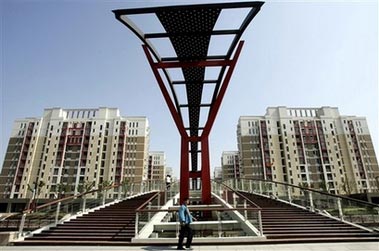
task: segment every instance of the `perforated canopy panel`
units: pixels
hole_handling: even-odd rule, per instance
[[[200,116],[205,116],[200,112],[208,112],[212,111],[215,101],[219,93],[220,86],[224,77],[227,64],[220,64],[218,76],[216,79],[205,79],[205,71],[208,66],[199,64],[191,66],[181,67],[181,63],[198,62],[207,62],[212,61],[216,63],[222,60],[229,60],[242,34],[248,25],[261,8],[264,2],[240,2],[234,3],[209,4],[147,8],[114,10],[117,19],[134,32],[143,42],[147,46],[154,57],[157,63],[178,63],[177,67],[181,68],[184,79],[172,80],[166,67],[162,67],[165,76],[171,93],[172,101],[175,106],[176,112],[179,117],[182,121],[189,136],[194,137],[200,136],[205,125],[200,125]],[[245,9],[244,18],[238,27],[234,29],[221,29],[215,30],[214,28],[222,11],[229,9]],[[145,33],[131,21],[131,16],[141,14],[155,14],[166,32]],[[209,47],[212,36],[234,36],[224,54],[218,55],[209,55]],[[151,40],[167,38],[171,43],[176,55],[169,57],[160,57],[161,53],[156,50]],[[191,167],[192,171],[198,170],[198,142],[191,142]],[[180,103],[177,95],[178,85],[185,85],[185,94],[186,100]],[[213,85],[213,92],[209,98],[203,97],[204,84]],[[188,121],[183,121],[183,110],[188,111]],[[211,102],[205,103],[201,100],[211,100]]]

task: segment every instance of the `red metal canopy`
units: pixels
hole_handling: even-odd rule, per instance
[[[114,10],[116,18],[136,34],[142,40],[144,51],[177,127],[181,136],[181,152],[180,197],[181,201],[189,196],[189,179],[193,179],[193,186],[201,185],[203,203],[209,204],[211,200],[209,151],[208,138],[240,53],[244,42],[240,41],[240,37],[262,6],[264,2],[236,2],[230,3],[189,5]],[[245,15],[238,27],[231,29],[214,29],[222,12],[236,9],[243,9]],[[131,17],[146,14],[154,14],[164,28],[164,32],[146,33],[136,26]],[[211,39],[216,36],[232,36],[232,39],[225,53],[220,55],[209,55],[209,48]],[[153,39],[169,39],[176,55],[169,57],[162,57],[153,45]],[[171,79],[169,69],[180,68],[184,79]],[[216,79],[206,79],[206,71],[209,67],[219,69]],[[178,95],[179,88],[185,91],[185,100],[179,100]],[[206,85],[212,90],[210,95],[203,90]],[[201,118],[206,118],[202,125],[200,122]],[[211,96],[207,99],[203,97],[207,94]],[[201,165],[198,163],[200,153]]]

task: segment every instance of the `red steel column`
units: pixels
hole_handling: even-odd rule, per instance
[[[189,143],[192,141],[201,141],[201,147],[202,167],[200,173],[202,184],[202,200],[204,204],[209,204],[211,201],[210,165],[209,156],[209,142],[208,138],[230,80],[237,61],[243,46],[243,41],[240,41],[232,60],[205,61],[185,63],[181,62],[159,62],[155,63],[146,45],[143,46],[144,51],[158,83],[167,105],[181,136],[181,158],[180,167],[181,171],[180,176],[180,202],[189,197],[189,179],[190,175],[189,168]],[[229,66],[218,95],[209,112],[208,118],[205,124],[201,137],[189,137],[186,131],[182,120],[179,115],[163,81],[158,70],[160,68],[199,67],[226,66]],[[193,176],[199,176],[194,174],[193,174]]]
[[[173,103],[161,77],[158,71],[159,64],[154,62],[146,45],[142,45],[143,49],[157,81],[163,96],[176,125],[181,136],[181,152],[180,175],[180,204],[185,199],[189,197],[189,138],[184,127],[183,122],[179,116],[178,112],[175,108]]]
[[[201,141],[201,153],[202,165],[201,170],[202,198],[202,202],[205,204],[210,204],[211,202],[211,193],[210,172],[210,168],[209,147],[209,142],[208,137],[204,137]]]
[[[180,204],[187,198],[189,197],[189,142],[188,137],[181,137],[181,150],[180,179]]]
[[[217,97],[209,112],[208,118],[205,124],[201,137],[202,167],[201,171],[202,183],[202,200],[204,204],[209,204],[211,201],[211,194],[210,173],[209,150],[209,143],[208,138],[219,109],[231,78],[233,72],[237,61],[243,46],[244,42],[240,41],[235,53],[234,57],[229,66],[229,68],[224,79]]]

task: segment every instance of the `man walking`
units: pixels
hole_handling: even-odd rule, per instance
[[[187,206],[189,204],[189,200],[187,197],[183,202],[178,211],[180,224],[181,224],[181,227],[179,235],[179,239],[177,249],[180,250],[185,250],[183,246],[183,243],[184,237],[187,237],[186,248],[190,248],[191,246],[193,235],[193,231],[190,225],[193,221],[193,220],[197,220],[191,214]]]

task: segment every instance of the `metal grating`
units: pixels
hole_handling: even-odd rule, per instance
[[[148,48],[158,63],[173,62],[197,62],[220,59],[225,60],[229,60],[242,34],[248,25],[261,8],[264,2],[237,2],[231,3],[189,5],[148,8],[114,10],[117,19],[134,32],[143,42]],[[211,111],[220,89],[221,83],[226,71],[227,65],[220,67],[220,71],[216,80],[205,79],[205,66],[183,67],[182,69],[184,80],[171,80],[167,70],[163,68],[164,75],[168,81],[173,101],[177,113],[184,125],[189,124],[186,129],[189,136],[201,136],[200,133],[204,126],[199,124],[201,107],[210,106],[208,111]],[[239,28],[232,30],[214,30],[215,25],[222,11],[226,9],[235,9],[237,8],[248,8],[249,10]],[[145,34],[129,19],[129,15],[148,14],[155,14],[165,29],[165,33],[155,33]],[[227,51],[224,55],[208,55],[209,47],[212,36],[221,36],[224,35],[235,35]],[[166,58],[162,58],[156,50],[150,40],[156,38],[165,38],[169,38],[176,54],[174,57]],[[191,171],[198,171],[198,142],[191,142]],[[204,84],[213,84],[214,88],[211,104],[202,104],[203,88]],[[185,85],[187,103],[179,103],[174,85],[180,83]],[[183,121],[182,112],[183,107],[188,108],[188,121]]]
[[[208,49],[211,36],[211,33],[220,13],[220,8],[211,9],[204,8],[200,9],[172,10],[160,11],[156,13],[157,16],[168,34],[185,34],[183,35],[168,35],[176,52],[179,61],[183,61],[188,59],[199,60],[204,60],[208,53]],[[185,35],[186,33],[190,33],[189,35]]]

